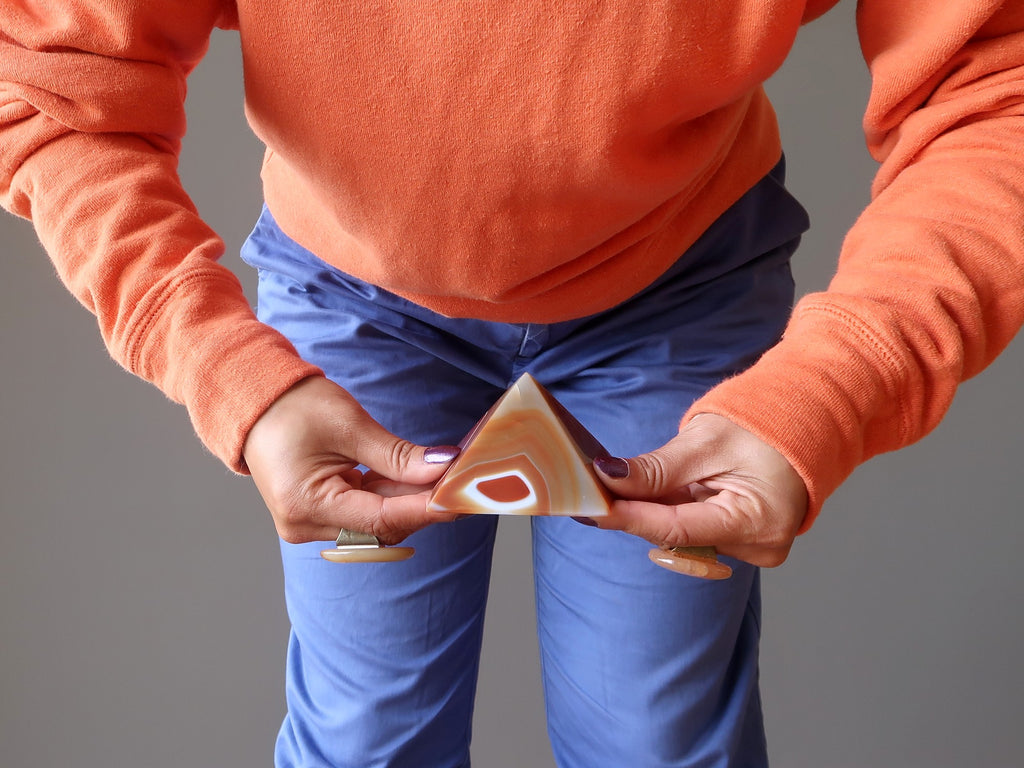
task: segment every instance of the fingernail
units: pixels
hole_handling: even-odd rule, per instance
[[[443,446],[436,446],[427,448],[424,453],[424,461],[429,464],[441,464],[450,462],[458,456],[461,449],[457,446],[445,445]]]
[[[572,516],[571,519],[581,524],[592,527],[598,527],[598,523],[594,520],[592,518],[580,516]]]
[[[593,463],[598,470],[610,478],[617,479],[622,479],[629,476],[629,465],[627,461],[621,458],[608,456],[600,456],[595,458]]]

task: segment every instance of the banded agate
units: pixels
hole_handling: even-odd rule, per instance
[[[428,503],[429,510],[473,514],[600,516],[608,514],[611,496],[598,479],[591,463],[597,455],[607,455],[601,445],[558,401],[529,374],[524,374],[502,396],[460,443],[461,452],[435,487]]]

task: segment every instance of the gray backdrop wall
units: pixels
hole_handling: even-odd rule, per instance
[[[271,745],[283,711],[282,665],[286,631],[273,526],[250,481],[232,476],[199,447],[182,410],[117,368],[103,351],[93,319],[66,294],[26,223],[0,216],[0,353],[2,380],[0,451],[0,763],[11,768],[89,768],[269,765]],[[766,573],[762,686],[774,765],[803,767],[1024,766],[1019,734],[1024,686],[1024,584],[1016,558],[1023,536],[1024,410],[1019,407],[1024,351],[1019,340],[988,372],[965,386],[942,428],[914,448],[869,462],[829,503],[817,526],[799,541],[787,565]],[[815,222],[795,261],[800,290],[826,285],[843,233],[865,201],[873,167],[858,130],[867,82],[848,2],[803,31],[792,57],[770,86],[780,113],[793,187]],[[553,766],[544,732],[533,629],[526,520],[507,520],[500,531],[475,729],[474,760],[484,768]],[[243,122],[237,38],[222,32],[193,80],[182,174],[200,209],[230,244],[228,262],[254,284],[235,254],[259,210],[259,146]]]

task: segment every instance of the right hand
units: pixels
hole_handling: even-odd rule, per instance
[[[458,450],[448,446],[429,449],[401,439],[384,429],[343,388],[320,376],[302,379],[274,402],[249,431],[242,453],[255,483],[269,509],[280,537],[288,543],[335,540],[342,528],[375,536],[384,544],[394,544],[432,523],[453,520],[457,515],[426,512],[428,489],[439,479]],[[358,468],[361,463],[372,471],[365,476]]]

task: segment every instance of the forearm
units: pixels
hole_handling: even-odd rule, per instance
[[[857,465],[876,454],[910,444],[931,430],[946,412],[959,383],[983,369],[1005,347],[1024,322],[1024,165],[1020,149],[1024,132],[1024,9],[1018,4],[1003,4],[993,0],[955,0],[939,9],[924,0],[909,0],[898,7],[880,0],[863,0],[857,13],[862,46],[872,74],[872,93],[864,119],[868,146],[881,165],[873,187],[873,199],[845,239],[836,275],[827,292],[805,297],[796,308],[783,341],[748,372],[714,390],[689,413],[712,412],[726,416],[782,451],[802,475],[812,496],[806,530],[826,498]]]
[[[61,18],[35,18],[6,6],[0,17],[0,204],[30,219],[68,289],[97,317],[102,337],[113,357],[128,369],[159,386],[170,398],[186,404],[201,439],[232,468],[242,470],[241,447],[248,428],[279,394],[318,369],[301,361],[285,339],[256,320],[235,275],[218,263],[224,244],[202,221],[177,177],[177,154],[184,127],[184,77],[202,53],[216,14],[215,4],[197,4],[165,30],[138,30],[124,38],[109,34],[108,25],[133,23],[132,9],[106,7],[102,4],[83,4]]]
[[[936,139],[876,197],[847,236],[838,271],[827,292],[809,295],[798,304],[782,342],[748,372],[723,384],[694,406],[691,413],[711,412],[726,416],[782,451],[803,476],[812,497],[805,530],[826,498],[860,464],[876,454],[906,446],[930,432],[945,414],[959,383],[987,367],[1024,323],[1024,166],[1016,148],[1024,131],[1024,117],[1003,115],[965,125]]]

